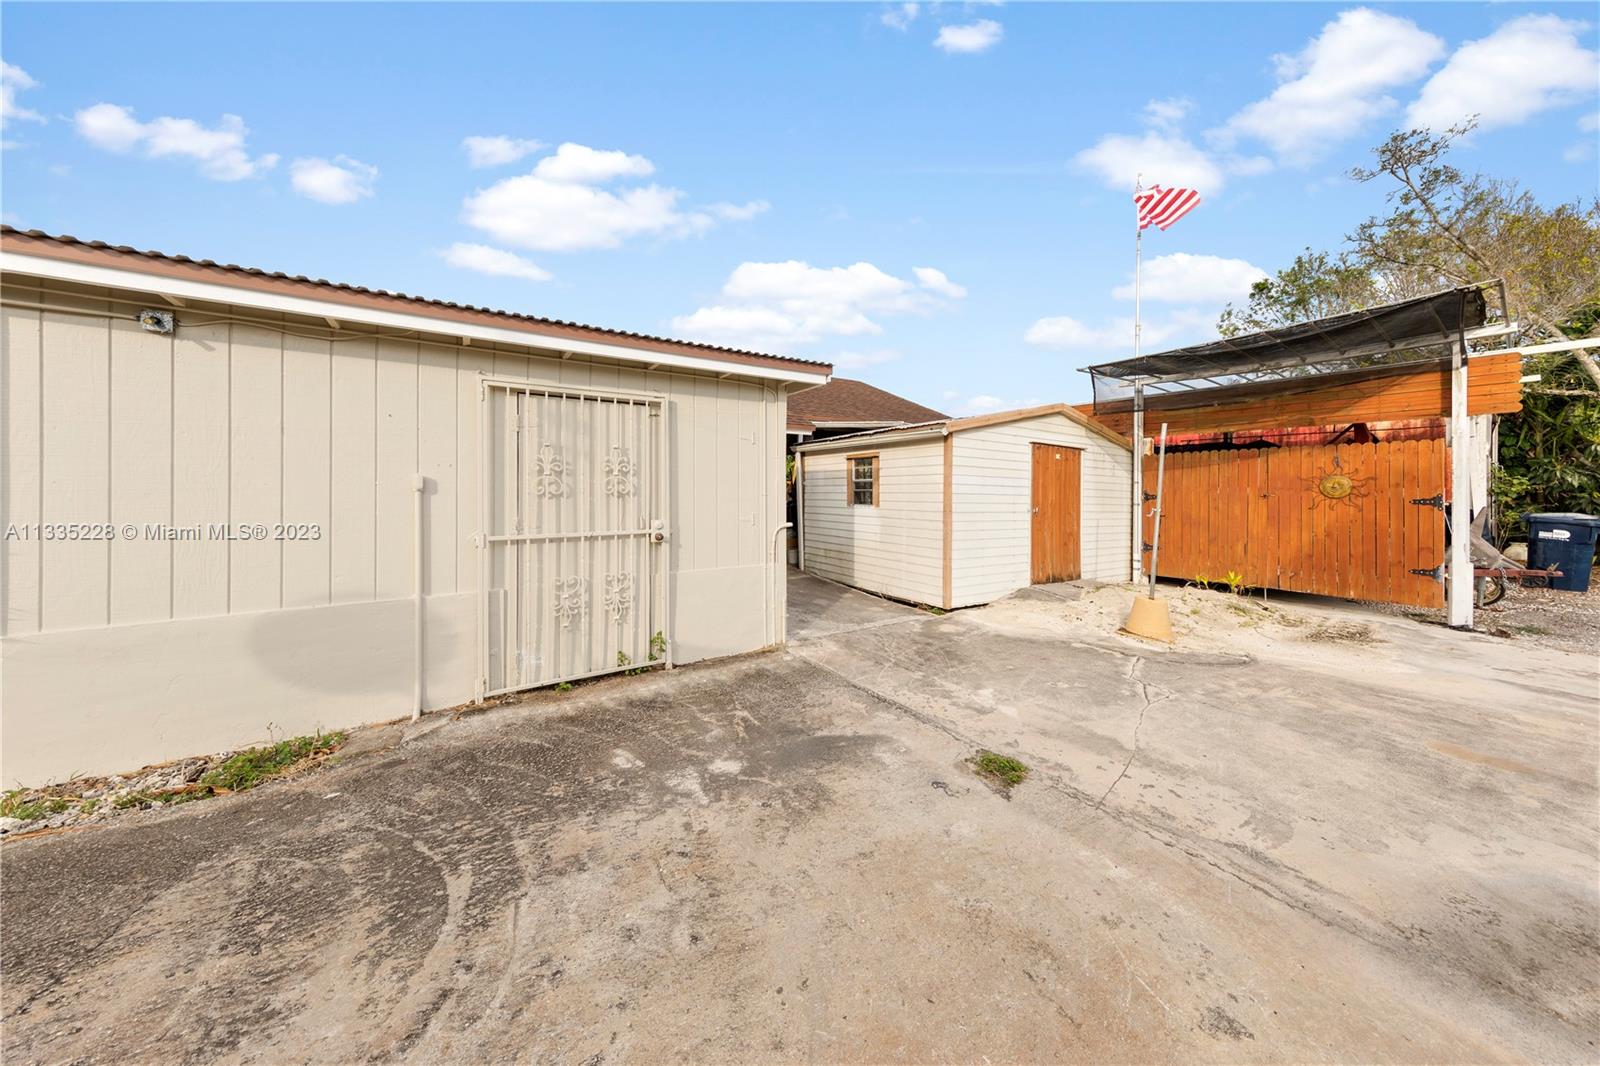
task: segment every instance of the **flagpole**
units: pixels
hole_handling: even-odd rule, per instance
[[[1143,434],[1144,406],[1143,385],[1135,381],[1133,397],[1132,447],[1132,505],[1131,566],[1132,580],[1136,583],[1141,579],[1142,567],[1143,505]],[[1135,262],[1133,354],[1136,360],[1141,350],[1141,284],[1142,262],[1142,228],[1139,224],[1139,206],[1135,198],[1136,247]],[[1136,198],[1142,186],[1142,174],[1136,177],[1134,194]]]

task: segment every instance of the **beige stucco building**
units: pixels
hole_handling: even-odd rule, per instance
[[[3,299],[0,510],[0,773],[7,787],[239,746],[269,737],[386,720],[483,696],[669,659],[677,663],[757,649],[783,640],[784,579],[775,536],[784,520],[785,395],[827,379],[828,365],[695,345],[6,229],[0,236]]]

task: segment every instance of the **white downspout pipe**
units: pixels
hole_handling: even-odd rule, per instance
[[[780,563],[778,544],[778,538],[786,530],[794,527],[794,523],[785,521],[774,529],[771,539],[772,563],[775,575],[767,583],[767,597],[771,602],[766,606],[766,611],[772,623],[773,640],[769,641],[769,646],[785,643],[786,635],[785,619],[776,612],[774,608],[778,600],[776,581],[783,578],[786,573],[786,564]]]
[[[420,718],[423,707],[424,602],[423,597],[423,505],[427,479],[420,472],[415,474],[413,482],[414,498],[414,539],[413,566],[414,588],[414,680],[411,720],[415,721]]]

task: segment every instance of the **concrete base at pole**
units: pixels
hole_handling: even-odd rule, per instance
[[[1129,613],[1121,628],[1122,632],[1138,637],[1168,643],[1174,641],[1168,604],[1164,601],[1142,595],[1135,597]]]

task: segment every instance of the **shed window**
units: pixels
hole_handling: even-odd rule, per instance
[[[855,505],[875,506],[877,502],[878,474],[878,456],[854,456],[849,458],[850,487],[850,504]]]

